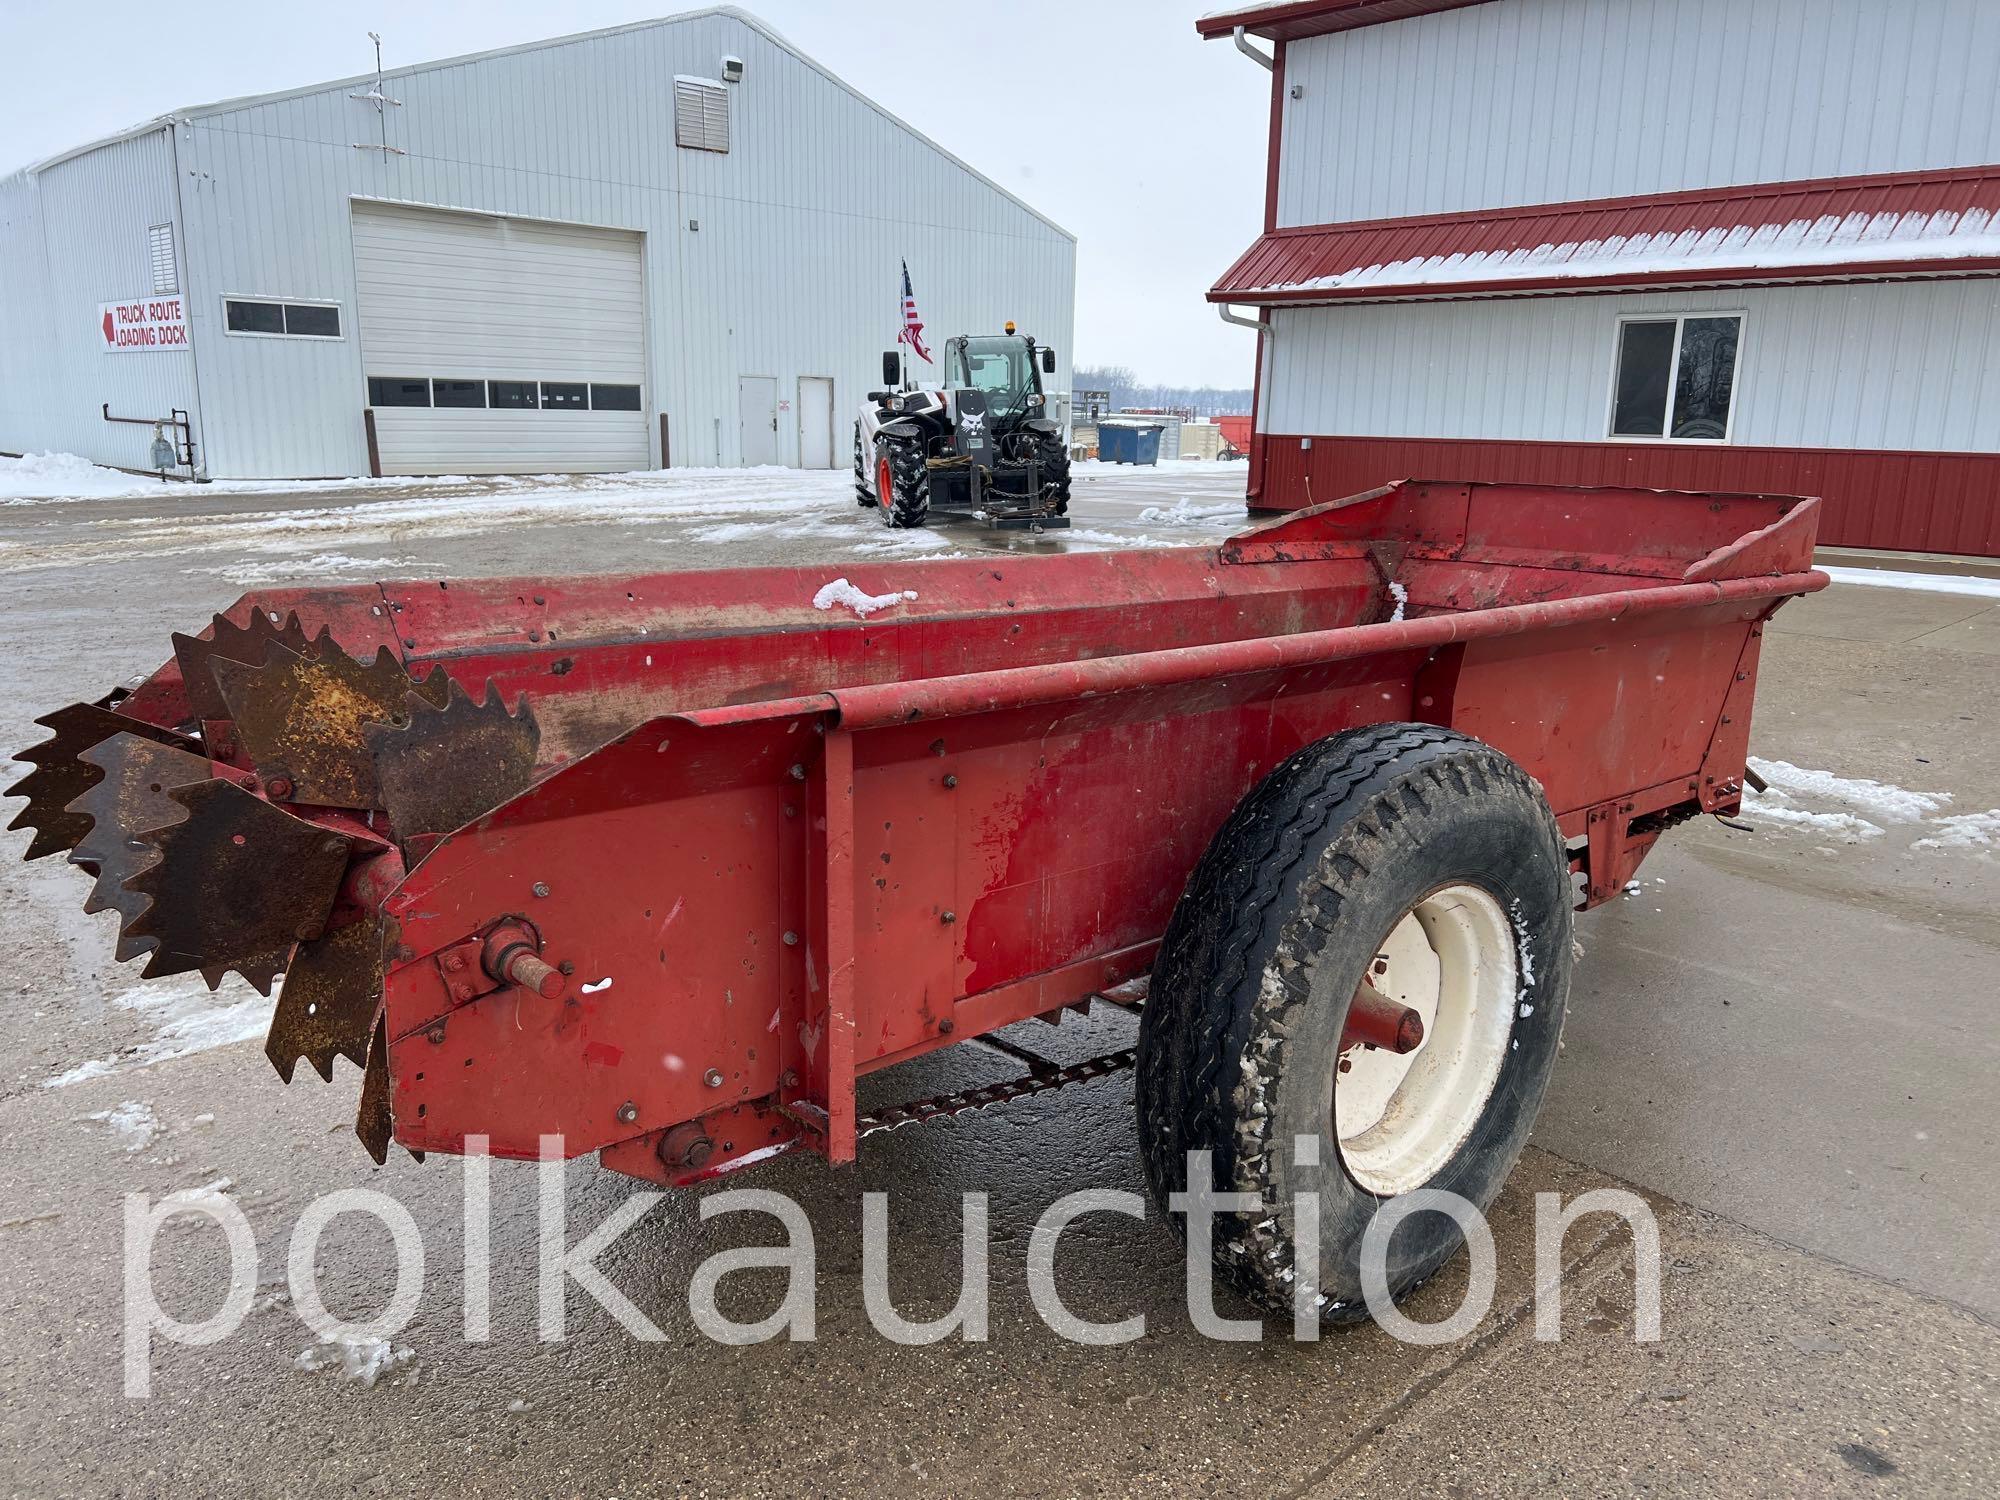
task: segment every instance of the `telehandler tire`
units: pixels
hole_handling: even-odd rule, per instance
[[[876,499],[884,525],[897,529],[917,528],[925,524],[930,506],[930,474],[920,442],[878,434],[874,446]]]

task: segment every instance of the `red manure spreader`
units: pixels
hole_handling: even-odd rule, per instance
[[[1615,896],[1672,824],[1739,807],[1762,625],[1785,600],[1827,584],[1811,567],[1818,502],[1799,498],[1409,481],[1293,514],[1213,547],[617,576],[417,581],[249,593],[130,690],[53,711],[18,786],[31,858],[61,854],[96,880],[85,909],[120,912],[119,954],[158,974],[284,978],[266,1051],[282,1076],[345,1056],[366,1071],[357,1131],[370,1149],[537,1156],[543,1135],[648,1182],[681,1185],[793,1148],[846,1163],[869,1133],[1133,1067],[1145,1174],[1160,1199],[1187,1186],[1187,1152],[1212,1152],[1215,1188],[1258,1194],[1258,1210],[1219,1216],[1220,1273],[1265,1306],[1290,1308],[1297,1193],[1319,1193],[1327,1320],[1359,1315],[1359,1235],[1382,1201],[1427,1186],[1490,1202],[1526,1141],[1555,1058],[1573,960],[1572,912]],[[1019,1080],[861,1114],[859,1075],[1101,998],[1141,1007],[1137,1047],[1061,1068],[1032,1058]],[[1460,1242],[1448,1219],[1426,1214],[1395,1240],[1390,1291],[1419,1285]]]

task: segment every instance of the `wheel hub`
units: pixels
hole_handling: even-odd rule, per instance
[[[1495,898],[1477,887],[1453,884],[1419,901],[1388,933],[1365,981],[1384,1001],[1413,1010],[1421,1021],[1422,1040],[1408,1052],[1371,1044],[1348,1024],[1332,1089],[1332,1129],[1348,1172],[1364,1189],[1385,1197],[1410,1191],[1430,1181],[1466,1141],[1482,1115],[1508,1053],[1517,995],[1517,949],[1513,925]]]

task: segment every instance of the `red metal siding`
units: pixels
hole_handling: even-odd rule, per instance
[[[1824,500],[1819,535],[1820,544],[2000,557],[2000,454],[1587,442],[1545,442],[1318,436],[1304,449],[1298,435],[1261,435],[1252,453],[1261,456],[1261,508],[1284,511],[1356,493],[1399,478],[1415,477],[1509,483],[1604,485],[1815,495]]]

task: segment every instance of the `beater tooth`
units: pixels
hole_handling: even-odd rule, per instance
[[[117,713],[101,705],[75,703],[34,721],[53,732],[50,738],[12,757],[34,767],[6,793],[26,799],[26,804],[8,826],[10,830],[30,827],[35,832],[23,857],[28,861],[72,850],[91,830],[92,816],[86,811],[70,811],[71,805],[103,781],[104,769],[83,754],[118,734],[130,734],[184,752],[198,752],[197,743],[173,732]]]
[[[267,644],[274,641],[303,655],[313,649],[295,612],[280,623],[271,619],[272,611],[253,609],[248,624],[239,626],[221,614],[214,615],[207,638],[176,633],[170,636],[190,707],[197,720],[218,720],[229,716],[212,667],[217,660],[251,663],[262,662]]]
[[[205,779],[193,784],[165,785],[117,841],[134,850],[136,869],[119,873],[111,903],[125,915],[120,945],[144,945],[154,949],[145,978],[200,970],[213,986],[232,968],[266,994],[297,940],[315,937],[323,930],[349,857],[346,839],[294,817],[228,781]],[[157,799],[169,801],[180,816],[166,825],[155,822]],[[110,885],[115,866],[108,860],[99,877],[100,891]]]
[[[377,1165],[386,1164],[388,1147],[393,1136],[393,1128],[385,1024],[379,1017],[373,1025],[368,1047],[363,1086],[355,1123],[355,1133]]]
[[[360,662],[345,654],[325,629],[301,651],[273,638],[254,662],[217,657],[209,665],[239,742],[268,787],[283,779],[287,799],[311,805],[362,809],[380,806],[374,768],[364,729],[402,717],[411,698],[430,706],[430,696],[442,697],[441,686],[414,681],[389,647],[380,647],[372,662]]]
[[[384,924],[379,914],[373,914],[299,945],[292,960],[267,1037],[266,1054],[285,1082],[291,1083],[297,1061],[303,1058],[330,1083],[336,1056],[346,1056],[359,1068],[367,1065],[371,1028],[380,1005],[384,970]]]
[[[540,730],[525,697],[511,713],[495,684],[487,682],[483,701],[474,701],[460,683],[449,681],[448,700],[439,705],[414,692],[406,698],[401,720],[369,726],[363,731],[373,755],[376,784],[396,835],[405,845],[421,835],[450,833],[517,795],[531,783],[540,749]]]

